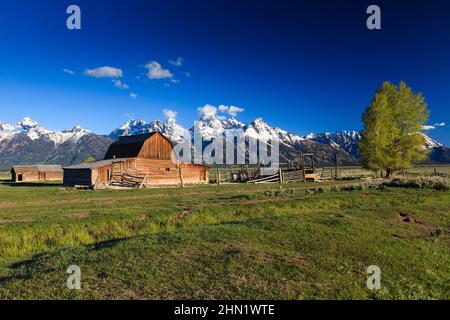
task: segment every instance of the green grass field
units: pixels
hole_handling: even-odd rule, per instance
[[[0,184],[0,299],[32,298],[79,299],[404,299],[450,299],[450,192],[427,189],[374,187],[363,190],[335,191],[330,186],[346,182],[301,183],[285,185],[229,185],[123,191],[92,191],[67,189],[57,184],[37,185],[16,185],[3,180]],[[369,265],[378,265],[381,269],[382,289],[374,291],[366,289],[366,270]],[[66,268],[71,265],[79,265],[82,273],[82,290],[68,290]],[[314,193],[306,189],[320,186]]]

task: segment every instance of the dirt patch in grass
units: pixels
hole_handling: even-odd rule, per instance
[[[93,214],[92,213],[87,211],[82,211],[84,212],[78,212],[70,213],[63,216],[72,219],[84,219],[89,217]]]
[[[6,219],[0,219],[0,225],[4,225],[18,223],[25,223],[37,221],[37,219],[29,218],[24,218],[20,219],[10,219],[12,220]]]
[[[414,216],[404,212],[397,212],[396,217],[397,218],[395,218],[398,224],[406,223],[419,224],[424,224],[421,222],[416,218]]]
[[[138,220],[140,221],[144,221],[147,220],[148,216],[147,214],[142,214],[144,215],[139,216]]]
[[[174,216],[169,219],[172,221],[176,221],[180,220],[184,218],[192,212],[192,208],[187,206],[186,206],[176,205],[178,206],[173,206],[171,207],[179,211]]]
[[[414,216],[410,214],[403,212],[397,212],[395,216],[395,220],[397,225],[408,225],[415,226],[414,230],[402,230],[393,234],[394,237],[402,239],[421,238],[439,238],[443,233],[443,229],[437,225],[427,222],[420,221]]]
[[[131,289],[125,289],[121,292],[120,297],[123,297],[124,300],[145,300],[147,297],[141,293]]]

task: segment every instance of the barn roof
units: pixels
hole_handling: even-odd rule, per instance
[[[141,134],[138,135],[122,136],[115,142],[110,145],[104,159],[123,158],[133,158],[138,156],[145,141],[150,138],[155,134],[159,134],[166,139],[171,143],[173,143],[159,132],[155,132],[151,133]]]
[[[96,161],[91,162],[87,163],[82,163],[65,167],[62,169],[66,170],[87,169],[92,169],[97,168],[114,163],[123,161],[128,159],[122,158],[118,158],[120,159],[112,159]]]
[[[22,172],[62,172],[62,169],[60,165],[14,165],[11,170]]]

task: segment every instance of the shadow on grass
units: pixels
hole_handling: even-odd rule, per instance
[[[0,185],[2,185],[14,187],[53,187],[57,186],[61,187],[64,186],[62,182],[14,182],[11,180],[0,180]]]
[[[11,274],[1,277],[0,278],[0,286],[1,286],[9,281],[23,279],[21,280],[31,279],[33,274],[36,270],[35,266],[42,262],[46,260],[52,260],[62,252],[60,251],[68,251],[69,253],[76,248],[84,248],[89,251],[93,251],[100,250],[107,248],[113,247],[124,241],[129,240],[133,238],[143,238],[146,236],[140,236],[136,237],[126,237],[103,241],[93,244],[87,245],[83,245],[72,247],[68,247],[57,249],[52,252],[45,252],[36,254],[28,259],[11,264],[9,267]],[[50,272],[55,270],[51,268],[50,269],[46,269],[45,272]],[[66,266],[68,267],[71,265],[70,263]],[[43,271],[45,270],[40,269],[39,271]]]

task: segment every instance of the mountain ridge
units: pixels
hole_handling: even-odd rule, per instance
[[[131,135],[159,131],[175,143],[181,142],[184,136],[188,134],[192,137],[195,132],[199,132],[205,141],[209,141],[222,134],[228,129],[241,129],[245,138],[252,137],[266,142],[271,139],[279,139],[281,157],[286,160],[296,158],[300,152],[313,152],[319,163],[332,164],[338,153],[343,164],[355,164],[359,162],[360,158],[358,147],[360,136],[359,132],[352,130],[343,130],[335,132],[313,133],[301,136],[277,127],[272,127],[260,118],[246,124],[232,117],[228,119],[220,119],[214,115],[202,116],[191,128],[185,128],[176,122],[176,118],[169,118],[165,121],[155,120],[148,122],[141,119],[129,120],[121,126],[111,132],[108,136],[96,134],[77,125],[72,128],[61,131],[48,130],[36,121],[28,117],[21,119],[17,124],[13,125],[0,121],[0,168],[7,169],[16,164],[46,163],[68,165],[82,162],[89,157],[101,159],[112,141],[123,135]],[[426,139],[425,147],[431,150],[430,155],[430,161],[439,162],[450,162],[450,149],[424,134]]]

